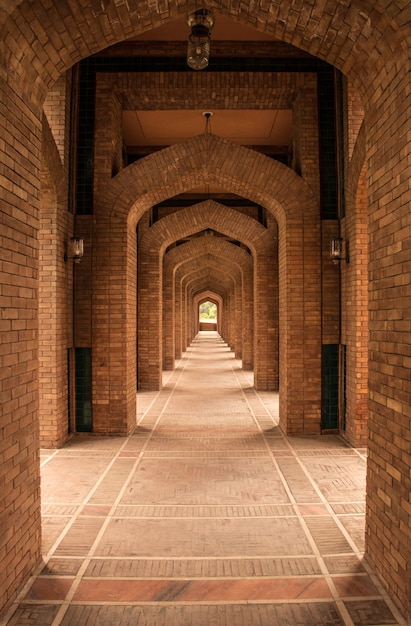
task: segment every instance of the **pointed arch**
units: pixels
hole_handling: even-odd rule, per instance
[[[135,293],[136,242],[135,233],[136,223],[147,209],[168,197],[187,191],[208,181],[260,204],[273,214],[279,225],[279,276],[281,375],[280,402],[283,428],[289,432],[320,432],[320,349],[321,343],[320,320],[320,253],[316,244],[319,227],[319,208],[309,186],[289,168],[261,154],[212,135],[201,135],[150,155],[125,169],[106,185],[97,198],[96,224],[94,249],[96,273],[93,291],[101,306],[94,307],[95,319],[93,327],[110,329],[110,337],[96,337],[92,368],[99,381],[115,380],[117,385],[95,386],[95,392],[106,397],[106,402],[97,406],[96,424],[100,419],[104,429],[112,427],[113,420],[110,416],[115,412],[117,428],[119,415],[123,415],[124,429],[129,430],[134,422],[135,389],[134,374],[136,332]],[[265,228],[249,217],[245,228],[237,228],[238,214],[209,201],[190,209],[192,222],[187,222],[187,231],[171,215],[166,228],[158,226],[158,251],[144,272],[139,273],[140,284],[153,285],[160,275],[160,257],[170,242],[203,228],[213,227],[221,232],[245,241],[255,256],[257,264],[265,263],[255,270],[257,290],[253,306],[262,307],[270,275],[264,260],[270,243],[264,238]],[[268,346],[274,329],[267,328],[266,307],[256,319],[254,342],[266,362],[269,357]],[[147,344],[138,344],[143,353],[153,355],[163,343],[151,332],[147,318],[139,321],[139,333],[147,336]],[[158,388],[161,383],[161,358],[156,357],[146,383],[149,388]],[[151,328],[161,329],[161,315],[150,306]],[[261,389],[268,388],[263,373],[255,382]],[[98,261],[105,256],[109,258],[110,282],[107,267]],[[107,350],[107,341],[112,342],[112,349]],[[119,319],[124,319],[122,325],[115,323]],[[148,244],[142,240],[142,249]]]
[[[235,338],[234,342],[237,358],[242,358],[244,342],[246,351],[246,362],[251,361],[252,334],[253,330],[248,299],[253,299],[252,283],[253,269],[252,257],[243,249],[233,245],[221,238],[212,236],[204,236],[173,248],[164,255],[164,284],[163,291],[164,313],[163,317],[164,329],[163,333],[164,363],[167,370],[173,366],[174,357],[180,358],[181,354],[182,315],[181,294],[181,277],[185,274],[179,270],[193,262],[204,268],[208,258],[217,258],[228,273],[233,273],[236,267],[240,272],[240,289],[237,295],[234,330]],[[191,322],[198,331],[198,321],[197,318]],[[222,332],[221,318],[217,323],[220,332]],[[220,313],[222,309],[221,302]]]

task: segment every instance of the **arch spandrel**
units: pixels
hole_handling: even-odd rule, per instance
[[[300,213],[303,204],[304,213],[319,211],[318,204],[309,185],[290,168],[254,150],[238,145],[214,135],[203,134],[192,138],[152,154],[128,166],[102,188],[96,198],[96,208],[100,217],[106,219],[111,215],[118,220],[123,216],[133,229],[146,210],[171,197],[208,184],[215,184],[231,192],[262,205],[273,214],[280,226],[285,226],[288,219],[294,220]]]
[[[139,244],[141,250],[152,249],[152,241],[156,242],[156,246],[162,254],[168,246],[182,238],[194,235],[205,229],[211,228],[224,235],[241,241],[255,252],[260,247],[263,240],[267,234],[267,230],[255,220],[231,208],[224,206],[213,200],[207,200],[190,207],[184,208],[160,220],[149,229]]]
[[[213,257],[204,256],[200,256],[195,259],[186,261],[180,265],[179,269],[181,273],[181,279],[182,281],[186,280],[188,276],[196,272],[202,272],[205,277],[212,276],[211,272],[216,272],[228,279],[241,284],[241,269],[233,262],[217,256]],[[201,267],[198,266],[200,261]]]
[[[191,259],[206,255],[211,255],[234,263],[239,267],[241,271],[252,263],[251,257],[245,250],[233,245],[226,241],[216,237],[204,237],[182,244],[182,245],[172,249],[165,255],[164,259],[166,264],[172,266],[174,272],[183,264]]]

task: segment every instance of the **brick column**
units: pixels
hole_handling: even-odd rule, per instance
[[[387,60],[387,67],[375,74],[380,77],[376,86],[370,86],[368,96],[371,101],[365,104],[368,152],[369,224],[369,411],[369,441],[367,502],[366,555],[394,596],[407,617],[411,617],[410,547],[411,543],[411,508],[410,504],[411,482],[410,470],[411,464],[411,393],[410,378],[411,356],[410,344],[411,322],[410,307],[411,285],[411,215],[410,208],[411,144],[409,140],[409,123],[411,79],[408,60],[398,48],[395,56],[391,51]],[[384,75],[384,86],[378,83]]]
[[[1,366],[0,373],[1,405],[0,448],[1,540],[0,549],[0,612],[13,601],[18,590],[39,563],[41,552],[39,451],[38,394],[38,305],[37,301],[38,251],[37,236],[39,225],[40,165],[42,122],[41,106],[36,98],[35,85],[29,80],[14,82],[19,79],[14,72],[6,73],[3,65],[0,77],[0,124],[2,140],[0,146],[1,179],[0,248],[1,319],[0,324]]]
[[[52,132],[45,116],[43,116],[42,160],[39,243],[39,288],[38,292],[39,308],[39,408],[40,444],[44,447],[59,447],[67,440],[69,431],[68,416],[68,348],[72,346],[72,301],[73,261],[65,256],[69,239],[73,231],[73,215],[67,211],[67,176]],[[64,144],[62,140],[61,149],[64,155]],[[58,134],[59,126],[54,131]]]

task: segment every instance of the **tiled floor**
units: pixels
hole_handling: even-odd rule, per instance
[[[163,391],[138,394],[138,428],[130,438],[75,437],[64,449],[42,453],[42,477],[44,564],[26,588],[4,623],[9,625],[118,626],[379,626],[405,623],[363,559],[365,464],[364,450],[348,449],[338,437],[308,438],[284,438],[277,425],[278,398],[272,393],[255,393],[250,373],[245,373],[217,333],[200,333],[174,372],[166,372]]]

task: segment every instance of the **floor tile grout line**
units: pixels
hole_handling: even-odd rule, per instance
[[[42,461],[40,457],[40,467],[41,469],[50,461],[55,458],[59,451],[59,449],[55,449],[47,458]]]
[[[89,498],[90,498],[100,485],[118,457],[118,455],[127,442],[128,438],[126,438],[112,459],[108,458],[109,462],[106,468],[100,477],[90,490],[82,502],[76,504],[66,503],[76,508],[76,512],[69,516],[62,515],[61,517],[70,517],[70,519],[64,527],[60,534],[46,554],[41,554],[41,561],[33,574],[24,586],[16,599],[12,605],[7,615],[12,614],[11,611],[15,611],[17,606],[20,604],[22,599],[27,593],[34,581],[36,579],[52,557],[58,547],[79,517],[82,509]],[[54,451],[47,461],[58,457],[59,451],[65,448],[61,448]],[[40,467],[44,467],[45,463]],[[3,623],[7,624],[7,620]]]
[[[406,625],[396,606],[387,593],[383,586],[365,558],[363,553],[358,547],[353,539],[340,520],[338,515],[333,510],[331,505],[322,493],[311,476],[302,460],[298,454],[298,451],[293,448],[283,433],[284,440],[307,478],[324,504],[340,530],[349,543],[354,548],[354,553],[360,558],[366,571],[380,593],[380,597],[384,599],[397,620],[398,624]],[[342,438],[339,437],[342,443],[356,452],[361,460],[366,463],[366,455],[359,453]],[[254,395],[257,396],[260,403],[270,416],[271,415],[266,407],[258,395],[258,391],[253,388]],[[350,624],[353,622],[350,617]]]
[[[155,395],[149,405],[144,412],[139,420],[137,420],[137,405],[139,396],[139,392],[136,393],[136,424],[131,434],[134,434],[136,430],[141,423],[149,412],[154,404],[156,402],[162,391],[162,389],[160,389]]]
[[[291,449],[298,464],[324,504],[329,511],[332,518],[343,535],[353,549],[353,551],[361,561],[364,568],[367,572],[370,578],[380,593],[380,597],[384,599],[399,624],[406,626],[406,625],[396,606],[387,593],[382,584],[368,563],[362,550],[360,550],[349,532],[342,523],[339,515],[335,513],[331,505],[325,497],[311,476],[302,459],[298,454],[286,440]],[[341,443],[350,447],[340,436]],[[361,459],[366,463],[366,460],[363,456],[359,455]]]
[[[156,426],[159,422],[174,392],[180,378],[185,368],[184,365],[171,390],[169,390],[167,399],[159,415],[156,420],[151,432],[143,446],[130,471],[127,478],[124,482],[101,527],[92,545],[89,550],[88,555],[84,558],[81,566],[65,599],[62,603],[53,621],[51,626],[59,626],[64,618],[76,591],[88,566],[93,554],[113,517],[114,512],[125,492],[137,468],[143,459],[144,451],[147,447],[155,430]],[[118,453],[126,446],[131,436],[130,434],[125,440]]]
[[[49,559],[55,552],[61,542],[65,537],[73,525],[80,516],[81,510],[86,506],[90,499],[101,485],[108,474],[119,457],[120,453],[127,443],[127,439],[124,440],[114,457],[110,461],[104,471],[85,497],[82,502],[77,504],[77,512],[72,517],[48,552],[47,555],[43,556],[44,562],[47,563]]]
[[[124,581],[145,581],[149,580],[164,581],[178,581],[182,580],[199,581],[232,581],[255,580],[265,580],[274,581],[314,579],[319,580],[325,579],[325,574],[306,573],[308,574],[295,574],[291,575],[285,574],[265,574],[257,575],[253,574],[235,575],[198,575],[198,576],[182,574],[174,574],[169,576],[163,575],[148,575],[130,576],[98,575],[100,576],[86,575],[82,576],[82,580],[94,581],[98,580],[109,581],[107,580]],[[59,575],[48,574],[41,577],[44,580],[60,580],[63,578],[66,580],[75,579],[76,575],[72,574],[63,577]],[[351,578],[352,573],[333,573],[331,576],[338,579],[345,578]],[[360,572],[354,576],[360,579],[368,576],[368,572]],[[376,599],[381,599],[380,594],[371,594],[366,597],[372,597]],[[361,595],[357,596],[354,595],[349,597],[350,601],[354,598],[361,598]],[[283,556],[282,559],[292,557]],[[38,600],[35,602],[41,602],[44,600]],[[94,556],[92,560],[96,560]],[[148,560],[143,558],[143,561]]]
[[[243,390],[243,388],[239,382],[241,389],[259,430],[269,451],[274,466],[292,503],[295,507],[297,518],[303,529],[306,537],[316,558],[322,572],[326,580],[337,607],[346,626],[355,626],[355,625],[337,589],[322,555],[307,525],[303,516],[299,510],[299,506],[277,461],[264,436],[264,432],[261,429],[250,402]],[[257,392],[254,388],[254,397],[262,404]],[[283,436],[285,441],[287,441],[284,435]]]
[[[254,419],[258,424],[260,430],[264,430],[262,425],[264,421],[264,418],[262,418],[261,413],[257,411],[253,410]],[[261,404],[266,412],[270,415],[271,420],[273,420],[273,418],[272,411],[271,413],[258,395],[258,399]],[[292,449],[291,448],[290,456],[295,457],[298,453],[299,452]],[[276,454],[270,450],[268,452],[268,456],[272,457],[272,454]],[[257,454],[256,453],[255,458],[261,458],[261,454]],[[84,561],[84,557],[78,557],[78,560]],[[144,414],[149,413],[149,408],[145,410]],[[128,604],[134,607],[135,603],[132,602]],[[204,557],[198,557],[198,560],[202,561]],[[251,389],[247,389],[248,392],[253,392],[255,391]],[[153,602],[152,605],[158,605],[158,602]],[[164,457],[157,457],[148,457],[149,458],[165,458]],[[364,597],[359,595],[359,599],[364,599]],[[173,604],[168,602],[164,604],[170,606],[170,604]],[[298,555],[298,558],[303,558],[302,555]],[[54,604],[59,604],[59,602],[51,602]],[[105,602],[102,604],[106,604],[108,605],[112,603],[109,603]],[[160,416],[158,416],[157,420],[156,424],[160,418]],[[98,558],[104,559],[108,557],[106,557],[100,557]],[[94,556],[93,558],[97,560],[98,557]],[[193,603],[194,606],[198,604],[196,601],[195,603]],[[141,559],[141,557],[134,557],[137,559]],[[262,603],[259,600],[255,602],[258,603]],[[220,604],[227,604],[227,602],[223,602]],[[264,432],[264,438],[267,439],[267,438]],[[186,605],[189,604],[185,602],[182,604]],[[113,606],[117,605],[117,603],[113,603]],[[150,404],[150,407],[153,403],[153,400]],[[275,555],[275,558],[278,558],[278,555]],[[218,557],[222,559],[227,557]],[[238,558],[242,560],[243,556]],[[129,456],[131,457],[126,457],[129,458],[133,458],[133,456]],[[255,405],[251,408],[255,409]],[[146,455],[147,451],[145,448],[145,453]],[[121,560],[125,559],[121,556]],[[241,601],[241,605],[245,603]],[[272,601],[268,601],[271,605]],[[206,604],[210,604],[210,602],[206,602]],[[223,458],[227,458],[225,455],[224,457],[220,457]],[[168,458],[175,458],[173,457],[165,457]],[[355,598],[350,596],[350,599]],[[301,600],[296,600],[297,603]],[[79,604],[76,602],[72,603],[75,604]],[[202,520],[208,518],[201,518]],[[367,574],[365,573],[362,575],[364,576]],[[340,556],[341,552],[337,555]],[[148,458],[145,455],[144,458]],[[358,516],[361,513],[357,513]],[[307,517],[306,513],[305,515],[304,513],[305,517]],[[354,514],[350,514],[351,517]],[[112,519],[116,516],[114,516],[110,519]],[[307,558],[311,558],[308,555]],[[190,557],[191,560],[194,557]],[[139,602],[138,604],[144,604]],[[323,554],[324,558],[326,555]],[[315,598],[313,601],[316,602]],[[169,378],[173,375],[171,374]],[[152,519],[150,518],[146,517],[148,518],[146,519]],[[283,435],[280,436],[283,438]],[[319,516],[314,516],[317,517],[321,517]],[[189,352],[190,348],[188,348]],[[168,384],[168,380],[167,378],[167,382]],[[360,454],[359,456],[362,458]],[[131,505],[129,506],[133,506],[135,505]],[[348,576],[351,574],[347,574]],[[116,557],[119,558],[120,560],[120,557]],[[152,427],[152,425],[149,426]],[[139,453],[142,454],[142,452]],[[253,601],[250,602],[253,603]],[[234,457],[237,458],[239,457]],[[304,505],[306,504],[305,502]],[[338,514],[337,512],[336,515]],[[92,517],[94,516],[89,516]],[[265,515],[264,518],[266,517]],[[140,519],[142,518],[137,518]],[[70,557],[65,557],[68,558]],[[152,558],[154,557],[149,557]],[[379,595],[378,598],[380,597]],[[248,601],[247,604],[249,603]]]
[[[111,606],[115,607],[122,606],[177,606],[192,606],[197,607],[203,605],[210,605],[214,606],[223,605],[257,605],[294,604],[299,605],[303,602],[305,604],[317,604],[319,603],[328,604],[333,601],[332,597],[317,596],[319,597],[300,598],[302,597],[290,598],[263,598],[241,599],[217,600],[208,599],[202,600],[143,600],[139,601],[127,600],[74,600],[70,605],[77,606]],[[43,601],[42,604],[56,605],[56,601]],[[366,596],[370,601],[380,599],[376,596]],[[39,605],[39,602],[33,601],[27,601],[27,604]],[[362,596],[353,597],[353,601],[360,601]],[[391,622],[390,626],[397,626]],[[378,626],[384,626],[379,623]]]

